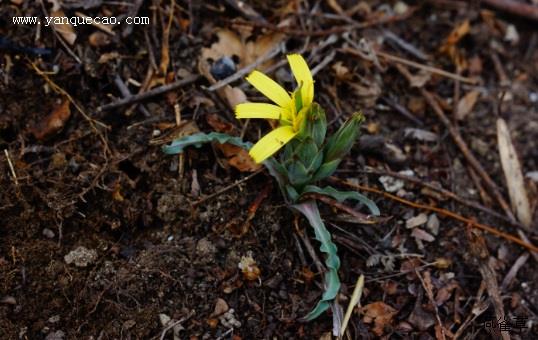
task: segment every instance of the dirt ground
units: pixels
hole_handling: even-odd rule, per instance
[[[246,159],[244,152],[217,145],[189,148],[183,156],[163,154],[160,146],[195,131],[220,131],[255,142],[270,126],[265,122],[235,120],[232,107],[242,100],[260,100],[262,96],[243,80],[253,63],[289,89],[292,85],[285,54],[301,52],[315,73],[315,99],[326,111],[332,132],[358,109],[365,114],[360,140],[329,182],[342,189],[361,191],[378,204],[383,217],[370,225],[328,203],[320,203],[323,217],[339,249],[342,287],[338,300],[345,312],[359,275],[366,276],[360,305],[354,308],[347,331],[346,339],[538,339],[538,258],[529,251],[538,243],[537,187],[538,175],[538,5],[537,1],[502,0],[524,10],[516,13],[488,3],[495,1],[292,1],[135,1],[131,2],[62,0],[42,2],[11,0],[0,4],[0,320],[0,339],[331,339],[333,316],[329,311],[311,323],[301,321],[322,295],[322,280],[308,247],[318,248],[307,222],[288,209],[272,177]],[[148,25],[57,25],[13,24],[16,16],[59,17],[148,17]],[[347,207],[367,213],[363,206],[346,202]],[[249,260],[252,271],[247,273],[238,266]],[[506,122],[510,136],[499,137]],[[508,154],[498,152],[507,143]]]

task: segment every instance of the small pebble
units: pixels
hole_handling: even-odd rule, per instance
[[[65,254],[64,259],[67,264],[74,264],[78,267],[86,267],[97,259],[97,252],[92,249],[88,249],[82,246],[80,246],[66,255]]]
[[[50,229],[46,228],[44,228],[42,232],[43,235],[48,238],[51,239],[55,237],[55,233]]]
[[[236,71],[236,67],[234,61],[229,57],[225,56],[217,60],[211,67],[210,72],[216,80],[220,80],[225,78],[235,73]]]

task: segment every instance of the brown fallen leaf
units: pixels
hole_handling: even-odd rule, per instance
[[[216,147],[221,150],[224,155],[227,159],[229,164],[233,167],[237,169],[242,172],[253,172],[260,169],[261,165],[254,162],[254,160],[250,156],[247,150],[232,144],[224,143],[226,144],[216,144]]]
[[[69,18],[65,14],[62,9],[58,9],[50,12],[50,16],[53,18],[51,22],[54,30],[70,45],[74,45],[77,35],[72,25],[64,19]]]
[[[512,208],[519,221],[526,227],[529,228],[532,222],[532,214],[529,202],[522,171],[521,166],[506,123],[504,119],[500,118],[497,121],[497,131],[498,145],[501,163],[507,184],[509,196]]]
[[[92,47],[102,47],[108,45],[112,42],[112,39],[110,35],[105,33],[101,31],[97,31],[93,33],[88,37],[88,41]]]
[[[234,130],[234,126],[230,123],[226,121],[219,115],[215,113],[210,113],[205,116],[206,120],[207,123],[212,127],[214,131],[224,133],[229,133],[233,131]]]
[[[447,37],[439,49],[439,52],[445,54],[450,57],[454,64],[461,70],[465,69],[467,66],[467,60],[462,55],[459,51],[457,47],[457,43],[470,32],[470,21],[467,19],[455,27]]]
[[[64,99],[61,104],[54,109],[52,113],[47,116],[33,127],[30,131],[36,139],[41,140],[45,139],[61,130],[64,126],[66,122],[70,117],[71,113],[70,108],[70,103],[68,99]]]
[[[374,323],[372,331],[375,335],[380,336],[384,333],[384,328],[390,325],[393,317],[397,314],[397,310],[381,301],[378,301],[365,306],[360,309],[361,313],[364,314],[363,318],[363,322],[367,324]]]
[[[247,101],[247,98],[245,93],[241,89],[237,87],[233,87],[229,85],[226,85],[223,90],[224,90],[224,95],[230,107],[235,108],[237,104],[243,103]]]
[[[239,59],[239,67],[243,67],[252,63],[260,57],[266,54],[280,43],[284,37],[284,35],[280,33],[272,33],[262,36],[255,40],[245,42],[238,34],[232,31],[224,29],[222,29],[217,32],[218,41],[209,48],[203,48],[202,50],[201,59],[206,62],[211,59],[215,61],[223,57],[230,57],[237,56]],[[272,61],[267,61],[258,68],[262,70],[270,65]]]
[[[478,98],[479,98],[480,92],[476,90],[472,90],[469,92],[464,96],[460,99],[457,105],[456,118],[458,120],[463,120],[473,109],[476,103]]]
[[[410,86],[413,87],[420,88],[424,86],[431,78],[431,73],[423,70],[421,70],[417,73],[416,74],[412,74],[405,66],[400,64],[396,64],[397,69],[404,75],[409,82]]]

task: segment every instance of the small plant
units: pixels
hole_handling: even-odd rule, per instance
[[[379,210],[373,201],[354,191],[343,192],[329,186],[321,187],[316,184],[333,174],[342,160],[352,147],[359,133],[359,126],[363,120],[362,113],[355,113],[331,136],[326,136],[327,126],[325,112],[314,100],[314,81],[308,65],[300,55],[294,54],[287,56],[291,69],[297,83],[296,89],[290,93],[269,77],[258,71],[254,71],[245,79],[274,103],[244,103],[236,106],[236,117],[240,119],[251,118],[278,120],[278,126],[253,145],[230,135],[219,133],[199,133],[176,140],[169,145],[163,147],[163,151],[168,154],[181,153],[185,147],[192,145],[199,147],[201,144],[210,142],[229,143],[248,149],[251,156],[257,163],[263,163],[271,175],[276,178],[285,200],[290,208],[304,215],[314,230],[316,239],[321,243],[320,251],[325,253],[325,264],[328,270],[324,275],[324,293],[316,306],[304,319],[313,320],[330,307],[340,288],[338,273],[340,262],[335,245],[320,216],[316,202],[306,196],[312,193],[329,196],[340,202],[349,199],[360,201],[367,206],[373,215],[379,215]],[[283,148],[277,160],[274,155]]]

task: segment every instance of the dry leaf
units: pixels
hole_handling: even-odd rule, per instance
[[[276,47],[283,39],[283,34],[277,33],[273,33],[266,35],[260,37],[254,41],[243,42],[240,36],[232,31],[224,29],[217,31],[218,41],[209,48],[202,48],[202,60],[206,62],[210,59],[215,61],[223,57],[230,57],[237,56],[239,59],[239,67],[243,67],[252,63],[257,59]],[[270,61],[263,64],[258,68],[263,70],[266,67],[270,65]]]
[[[439,49],[440,52],[445,54],[449,56],[455,65],[461,70],[465,69],[467,65],[467,61],[463,57],[458,50],[456,44],[465,36],[470,32],[470,23],[468,19],[467,19],[455,27],[445,40],[442,45]]]
[[[219,115],[215,113],[210,113],[212,114],[208,114],[204,117],[206,118],[206,122],[212,127],[214,131],[224,133],[229,133],[234,130],[234,126],[230,123],[226,121]]]
[[[350,72],[349,68],[344,65],[341,61],[337,61],[331,68],[335,71],[336,77],[339,80],[349,80],[353,77],[353,73]]]
[[[396,64],[397,69],[401,72],[408,81],[411,87],[415,87],[420,88],[424,86],[431,78],[431,74],[429,72],[422,70],[415,74],[412,74],[405,66],[400,64]]]
[[[415,238],[416,239],[427,242],[433,242],[435,239],[432,235],[422,229],[418,228],[414,228],[411,234],[411,236]]]
[[[229,310],[229,307],[225,300],[221,298],[218,298],[215,305],[214,310],[211,314],[210,317],[211,318],[217,317],[225,313]]]
[[[96,31],[89,36],[88,40],[91,46],[94,47],[102,47],[108,45],[112,42],[111,36],[110,35],[100,31]]]
[[[70,45],[73,45],[77,37],[73,27],[69,22],[65,22],[66,14],[60,9],[50,12],[51,17],[55,18],[59,18],[59,20],[62,20],[62,23],[56,24],[54,19],[51,21],[53,25],[54,30],[61,35],[64,40]]]
[[[120,58],[120,54],[118,52],[114,51],[114,52],[103,53],[99,58],[97,62],[97,63],[101,64],[105,64],[112,60]]]
[[[532,220],[532,215],[520,163],[514,146],[512,142],[508,128],[504,119],[500,118],[497,121],[497,129],[498,145],[501,163],[506,180],[512,209],[520,222],[528,228],[531,224]]]
[[[237,169],[242,172],[253,172],[259,169],[261,166],[260,164],[256,164],[245,149],[231,144],[226,143],[224,144],[216,144],[216,147],[223,152],[224,156],[228,159],[228,163],[233,167]]]
[[[471,90],[471,91],[467,93],[464,97],[461,98],[457,105],[456,118],[456,119],[461,120],[463,120],[473,109],[475,105],[480,94],[480,92],[476,90]]]
[[[397,314],[397,310],[390,306],[380,301],[378,301],[367,305],[361,308],[361,313],[364,314],[363,318],[363,322],[368,324],[374,322],[374,327],[372,330],[375,335],[380,336],[384,333],[384,329],[386,326],[390,326],[393,317]]]
[[[442,51],[443,47],[452,46],[456,44],[466,35],[470,32],[470,20],[466,19],[455,27],[451,32],[447,38],[446,39],[441,49]]]
[[[438,139],[438,135],[432,132],[417,128],[406,128],[404,131],[404,136],[407,138],[415,139],[415,140],[427,142],[436,142]]]
[[[54,109],[54,111],[37,124],[30,130],[37,140],[42,140],[61,130],[64,126],[66,122],[69,118],[71,114],[70,107],[70,102],[65,98],[62,103]]]
[[[235,108],[237,104],[243,103],[247,101],[247,98],[245,94],[240,88],[228,85],[224,87],[224,94],[230,106],[230,107]]]
[[[420,214],[407,220],[406,223],[406,228],[410,229],[422,225],[426,223],[428,219],[428,216],[424,213],[420,213]]]

